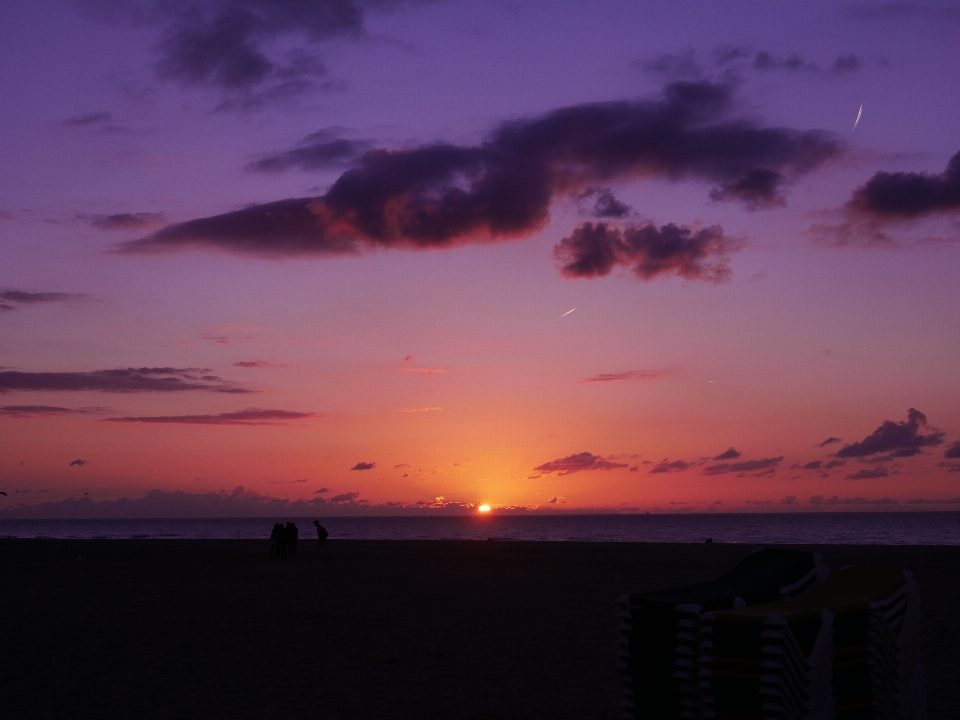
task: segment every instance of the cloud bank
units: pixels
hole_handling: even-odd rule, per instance
[[[651,179],[712,183],[715,200],[738,200],[753,208],[779,205],[786,184],[845,154],[845,145],[829,133],[762,126],[733,116],[733,88],[729,85],[704,82],[669,84],[658,99],[587,104],[557,109],[542,116],[503,123],[477,146],[437,143],[413,149],[370,151],[338,178],[323,196],[285,199],[220,215],[175,224],[122,246],[124,252],[176,250],[191,247],[207,247],[262,256],[294,256],[354,253],[380,248],[432,249],[526,237],[545,226],[554,199],[574,198],[586,188],[615,181]],[[717,229],[696,231],[669,226],[621,231],[622,253],[633,253],[631,263],[642,278],[671,272],[691,277],[718,278],[724,274],[722,262],[704,262],[730,248]],[[600,267],[581,273],[575,261],[568,272],[578,276],[602,274]]]

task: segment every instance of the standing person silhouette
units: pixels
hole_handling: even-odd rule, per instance
[[[313,523],[317,530],[318,542],[317,549],[318,557],[325,554],[329,557],[331,557],[326,545],[326,541],[329,536],[328,531],[320,524],[318,520],[314,520]]]

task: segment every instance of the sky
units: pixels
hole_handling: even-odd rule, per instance
[[[0,518],[77,514],[248,514],[285,507],[310,514],[472,512],[485,503],[498,512],[688,512],[960,509],[960,146],[955,119],[960,115],[960,2],[706,2],[394,0],[11,0],[0,24],[0,492]]]

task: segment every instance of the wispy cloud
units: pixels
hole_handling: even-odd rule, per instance
[[[32,292],[8,289],[9,290],[0,290],[0,311],[12,311],[31,305],[82,301],[92,299],[88,295],[76,293],[50,292]]]
[[[243,388],[232,382],[211,374],[209,369],[159,367],[143,368],[123,368],[82,372],[34,372],[0,371],[0,393],[15,391],[50,391],[55,392],[90,391],[127,393],[140,392],[164,392],[203,391],[232,394],[248,394],[256,391]]]
[[[212,414],[168,416],[113,417],[104,419],[103,422],[126,423],[207,425],[224,426],[265,426],[289,424],[290,421],[318,418],[324,416],[317,413],[250,408],[242,411]]]
[[[397,412],[406,413],[419,413],[435,411],[441,411],[443,407],[421,407],[419,408],[401,408],[397,410]]]
[[[660,377],[663,373],[653,373],[637,370],[639,371],[629,371],[618,373],[602,373],[592,377],[580,381],[581,384],[618,382],[622,381],[639,380],[651,380]]]
[[[361,471],[373,469],[377,467],[376,462],[366,462],[362,461],[357,463],[353,467],[349,468],[354,471]]]
[[[103,414],[109,412],[109,408],[99,407],[67,408],[63,407],[39,405],[9,405],[0,407],[0,416],[12,417],[22,419],[28,418],[70,415],[90,415]]]
[[[706,466],[703,471],[705,475],[715,475],[733,473],[740,473],[762,471],[769,470],[774,468],[784,460],[783,456],[777,457],[731,463],[722,463]]]
[[[548,462],[534,468],[534,470],[546,474],[556,472],[560,476],[570,475],[579,472],[595,470],[610,470],[629,467],[623,463],[615,463],[588,452],[582,452]]]
[[[93,227],[101,230],[114,231],[148,230],[166,225],[166,218],[162,213],[140,212],[135,213],[123,213],[108,215],[100,215],[93,218],[89,224]]]

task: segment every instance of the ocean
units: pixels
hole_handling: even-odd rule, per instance
[[[779,543],[823,544],[960,545],[960,512],[839,513],[631,515],[582,515],[366,517],[339,517],[319,518],[334,539],[439,540],[490,540],[700,543],[711,537],[714,542],[753,544]],[[301,539],[313,538],[312,518],[215,518],[203,519],[0,520],[0,538],[161,539],[242,539],[268,538],[274,522],[293,520],[299,526]]]

